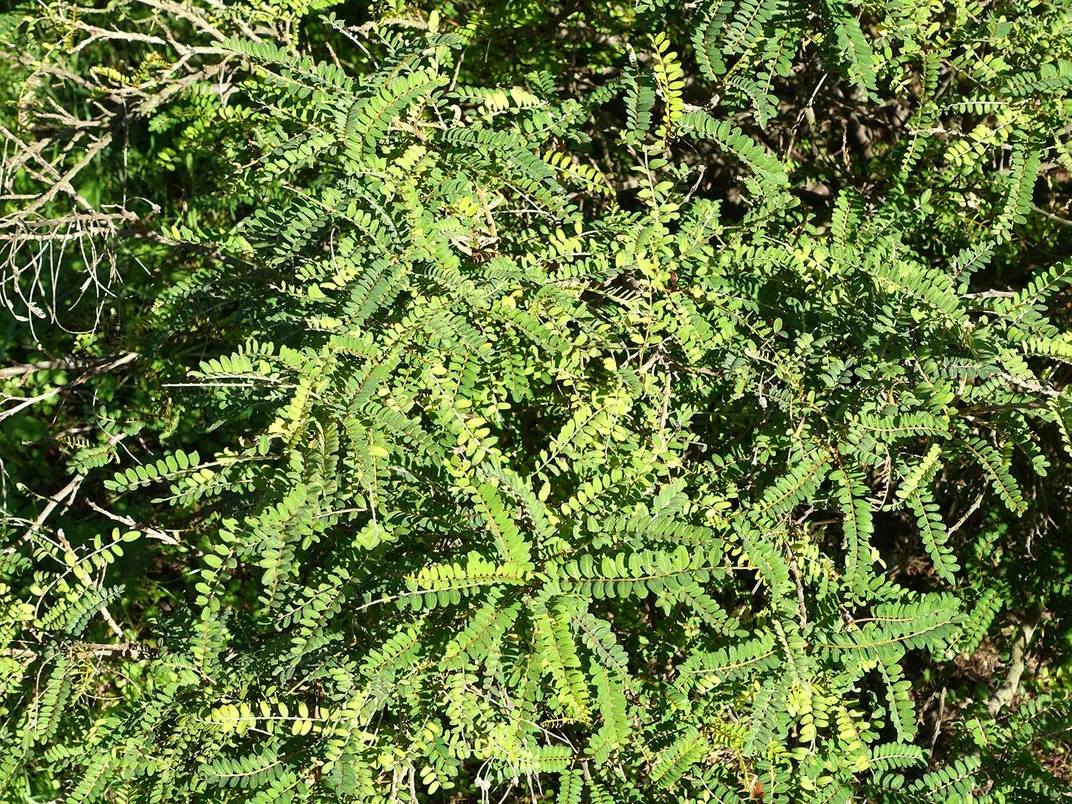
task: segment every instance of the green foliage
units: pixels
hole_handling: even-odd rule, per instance
[[[362,11],[334,2],[140,2],[100,8],[50,4],[0,15],[0,64],[18,78],[0,97],[7,332],[0,431],[6,496],[0,571],[0,801],[491,801],[1052,801],[1067,790],[1071,581],[1069,419],[1068,219],[1072,18],[1063,6],[824,2],[813,9],[780,0],[691,3],[382,2]]]

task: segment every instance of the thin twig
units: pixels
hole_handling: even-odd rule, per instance
[[[138,658],[145,652],[145,648],[134,643],[125,642],[111,644],[105,643],[77,643],[72,646],[72,652],[76,654],[101,658],[113,656],[129,656],[133,658]],[[6,648],[0,651],[0,656],[19,659],[36,659],[53,646],[42,646],[37,650],[30,648]]]
[[[933,758],[935,747],[940,734],[944,713],[947,688],[943,686],[940,696],[938,710],[930,743],[930,756]]]
[[[155,539],[171,545],[184,546],[177,538],[163,531],[150,527],[140,525],[130,517],[116,514],[101,507],[91,500],[85,499],[86,504],[95,511],[114,521],[122,524],[133,530],[137,531],[149,538]]]

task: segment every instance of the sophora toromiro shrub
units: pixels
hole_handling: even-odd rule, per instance
[[[204,199],[210,220],[175,216],[155,237],[200,258],[180,281],[165,283],[130,336],[142,350],[201,345],[185,379],[146,392],[183,409],[187,424],[127,418],[161,449],[127,457],[116,433],[105,453],[125,465],[98,483],[111,505],[140,514],[75,545],[36,529],[4,556],[6,665],[3,790],[72,800],[418,800],[697,801],[887,801],[1054,798],[1062,785],[1036,757],[1068,717],[1059,686],[1003,723],[982,720],[987,696],[964,702],[966,725],[940,754],[919,725],[926,667],[946,667],[981,644],[1002,606],[1017,607],[1015,574],[993,552],[1018,550],[1033,475],[1057,471],[1069,402],[1060,369],[1072,350],[1062,320],[1046,315],[1072,264],[1050,259],[1009,290],[1003,280],[1032,232],[1032,189],[1044,159],[1068,159],[1063,134],[1048,126],[1067,109],[1066,39],[1023,31],[1020,52],[1055,54],[1043,67],[1020,74],[954,39],[926,47],[926,9],[880,8],[893,33],[879,35],[847,5],[827,4],[817,15],[772,2],[593,11],[595,63],[612,66],[582,93],[561,88],[530,47],[511,64],[470,65],[545,12],[476,7],[348,30],[334,17],[313,28],[335,55],[313,58],[321,42],[273,41],[208,9],[194,29],[230,32],[189,55],[231,63],[243,78],[220,93],[194,82],[149,116],[158,132],[184,125],[182,143],[211,151],[231,169]],[[917,79],[914,126],[867,162],[880,188],[845,179],[827,207],[800,191],[821,172],[754,133],[782,115],[776,92],[816,51],[856,103],[897,88],[904,69]],[[177,574],[172,601],[112,652],[90,633],[145,578],[111,571],[135,550],[154,550]],[[985,210],[964,223],[952,195],[916,185],[920,172],[972,195]],[[984,159],[990,147],[1008,152],[1007,172],[990,181]],[[994,23],[980,13],[956,24],[964,37]],[[708,169],[732,184],[731,203],[703,178]],[[980,121],[965,140],[945,136],[972,115]],[[957,100],[938,99],[938,74],[954,84]],[[968,68],[983,90],[956,78]]]

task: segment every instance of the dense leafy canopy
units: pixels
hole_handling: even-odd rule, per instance
[[[1072,276],[1072,8],[1057,0],[826,0],[335,2],[324,0],[82,2],[28,4],[0,15],[0,299],[3,303],[0,434],[4,504],[0,543],[0,800],[16,802],[642,802],[1057,801],[1072,786],[1071,318],[1065,289]]]

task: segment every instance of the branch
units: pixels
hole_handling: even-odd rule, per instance
[[[1032,637],[1041,613],[1036,609],[1031,612],[1021,625],[1021,633],[1013,645],[1008,673],[1005,682],[993,695],[988,705],[988,711],[992,717],[996,717],[1002,708],[1010,704],[1017,694],[1023,672],[1026,666],[1025,656],[1027,647]]]
[[[121,523],[131,529],[143,533],[146,537],[158,540],[173,545],[182,546],[181,542],[176,538],[165,532],[154,528],[138,525],[136,521],[129,517],[113,513],[99,506],[91,500],[87,499],[86,504],[95,511],[114,521]]]
[[[68,484],[49,498],[48,503],[24,534],[14,545],[7,548],[5,553],[12,553],[27,542],[41,529],[48,518],[61,503],[72,500],[78,489],[87,477],[88,472],[80,472],[72,478]],[[121,433],[110,436],[107,446],[113,446],[125,438],[126,434]]]
[[[108,363],[112,358],[104,358],[96,360],[83,360],[75,358],[61,358],[0,368],[0,380],[27,375],[39,371],[76,368],[80,369],[84,368],[95,369]],[[136,353],[129,353],[120,358],[124,363],[134,358],[129,355],[136,357]],[[120,362],[110,367],[124,364]]]
[[[116,644],[98,643],[75,643],[72,647],[72,653],[99,658],[114,656],[129,656],[133,658],[140,658],[147,650],[143,647],[134,643],[125,642]],[[36,659],[52,646],[42,646],[38,649],[30,648],[6,648],[0,651],[0,656],[19,659]]]
[[[135,360],[138,356],[138,352],[129,352],[119,357],[103,362],[91,367],[88,371],[71,382],[57,386],[36,396],[30,397],[20,397],[8,396],[3,398],[0,403],[15,401],[19,402],[15,406],[0,413],[0,421],[13,416],[25,408],[56,395],[66,388],[77,386],[92,377],[119,367]]]
[[[39,209],[49,202],[62,190],[72,197],[82,202],[88,210],[92,208],[73,187],[71,180],[111,143],[112,137],[110,133],[104,135],[91,146],[87,150],[81,159],[48,190],[27,207],[19,211],[18,215],[25,217]]]

